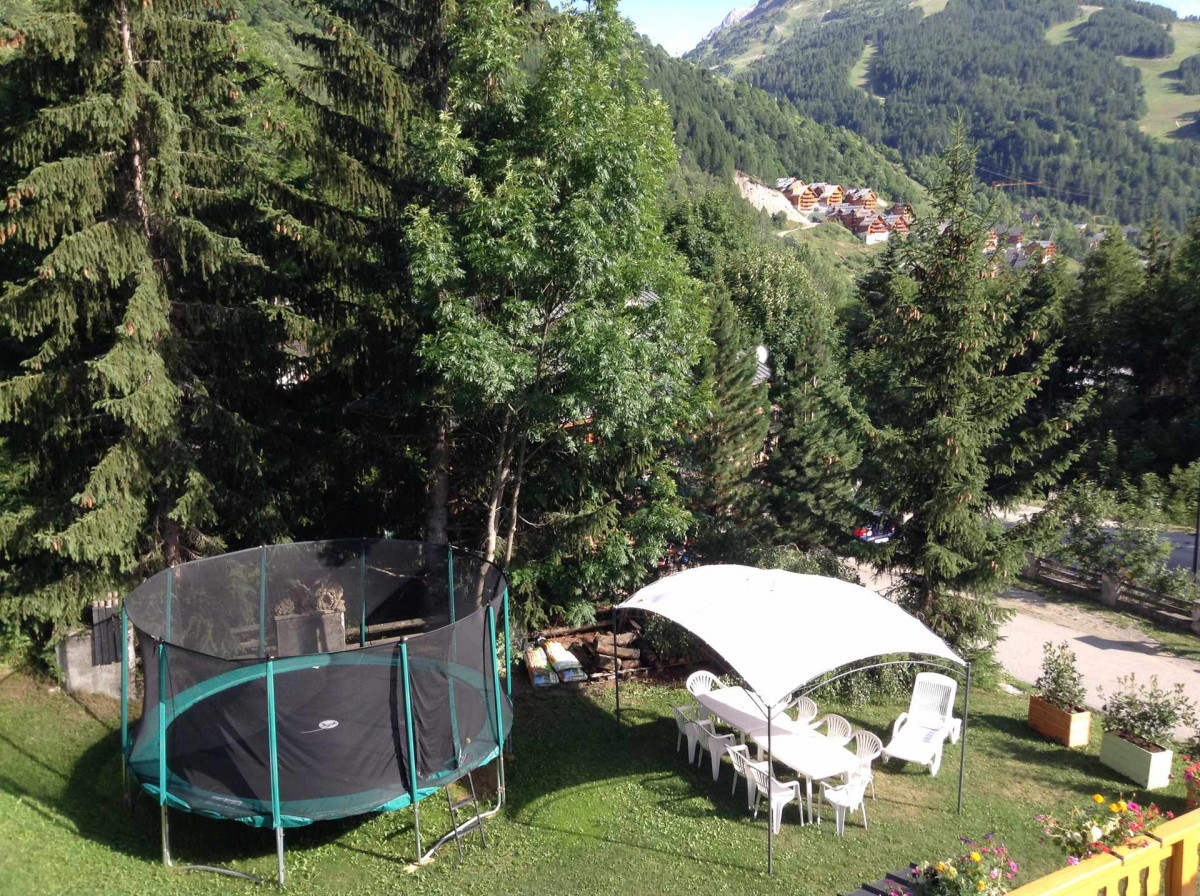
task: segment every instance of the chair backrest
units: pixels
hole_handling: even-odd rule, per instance
[[[671,707],[679,733],[686,733],[686,726],[694,720],[692,708],[687,706],[673,706]]]
[[[739,776],[746,777],[746,761],[748,754],[747,747],[742,744],[726,745],[726,752],[729,756],[735,772]]]
[[[936,728],[947,724],[952,717],[956,693],[957,684],[954,679],[940,673],[922,672],[916,676],[909,708],[909,720],[923,726]]]
[[[841,716],[834,714],[829,714],[822,720],[825,725],[827,738],[840,744],[846,744],[851,739],[853,730],[849,722]]]
[[[842,792],[844,804],[855,806],[863,801],[865,790],[870,778],[865,769],[860,769],[849,773],[844,784],[839,788]]]
[[[873,733],[863,730],[859,730],[853,734],[856,756],[861,762],[867,765],[881,756],[883,748],[882,741]]]
[[[686,689],[694,696],[711,691],[722,686],[720,680],[715,674],[705,670],[701,670],[691,674],[686,681]]]
[[[769,778],[768,773],[765,769],[743,764],[748,782],[752,782],[760,791],[765,794],[769,792],[769,788],[768,784]]]
[[[798,722],[805,723],[810,722],[817,717],[818,708],[814,701],[806,696],[798,697],[795,705],[797,714],[796,719]]]

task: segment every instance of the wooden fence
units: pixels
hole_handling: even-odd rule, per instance
[[[1093,599],[1107,606],[1140,614],[1166,625],[1187,629],[1200,633],[1200,603],[1156,592],[1119,575],[1091,573],[1047,558],[1034,558],[1023,572],[1026,577],[1049,584],[1065,591]]]
[[[1157,827],[1152,835],[1144,838],[1145,845],[1114,850],[1117,855],[1099,855],[1032,881],[1011,892],[1008,896],[1161,896],[1197,896],[1198,849],[1200,845],[1200,809],[1182,815]]]

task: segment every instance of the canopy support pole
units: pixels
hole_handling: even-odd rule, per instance
[[[767,775],[768,779],[767,788],[767,810],[768,836],[767,841],[768,875],[773,877],[773,816],[772,797],[773,767],[772,732],[773,726],[774,704],[767,710]]]
[[[962,723],[960,735],[960,762],[958,790],[957,814],[961,815],[963,811],[963,795],[965,763],[971,677],[971,663],[967,661],[965,669],[965,682],[963,702]]]

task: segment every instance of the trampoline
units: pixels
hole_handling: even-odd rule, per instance
[[[266,546],[177,565],[142,582],[123,602],[121,623],[135,631],[145,679],[142,716],[131,730],[128,720],[128,637],[122,638],[121,741],[127,775],[161,805],[163,861],[171,867],[167,812],[172,808],[276,830],[279,882],[283,882],[283,831],[316,821],[409,807],[465,776],[475,814],[460,826],[451,806],[452,830],[422,854],[419,815],[414,819],[418,861],[500,809],[504,799],[503,750],[512,724],[511,675],[499,676],[498,634],[504,634],[504,668],[510,661],[507,583],[501,569],[476,555],[449,546],[384,539],[352,539]],[[471,771],[499,758],[495,807],[480,813]],[[184,866],[240,876],[248,875],[210,866]]]

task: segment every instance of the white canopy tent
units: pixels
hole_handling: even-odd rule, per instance
[[[714,565],[693,568],[657,581],[634,594],[613,610],[613,627],[616,632],[618,611],[643,611],[658,614],[686,628],[722,657],[757,695],[767,716],[774,717],[793,695],[821,677],[855,663],[886,655],[909,655],[926,659],[905,660],[945,668],[938,660],[964,668],[966,681],[963,699],[962,758],[965,762],[966,722],[971,667],[927,627],[890,600],[862,586],[828,577],[733,565]],[[962,809],[963,763],[960,763],[958,809]],[[771,827],[768,823],[768,870],[772,863]],[[617,675],[617,715],[620,719],[619,679]]]

